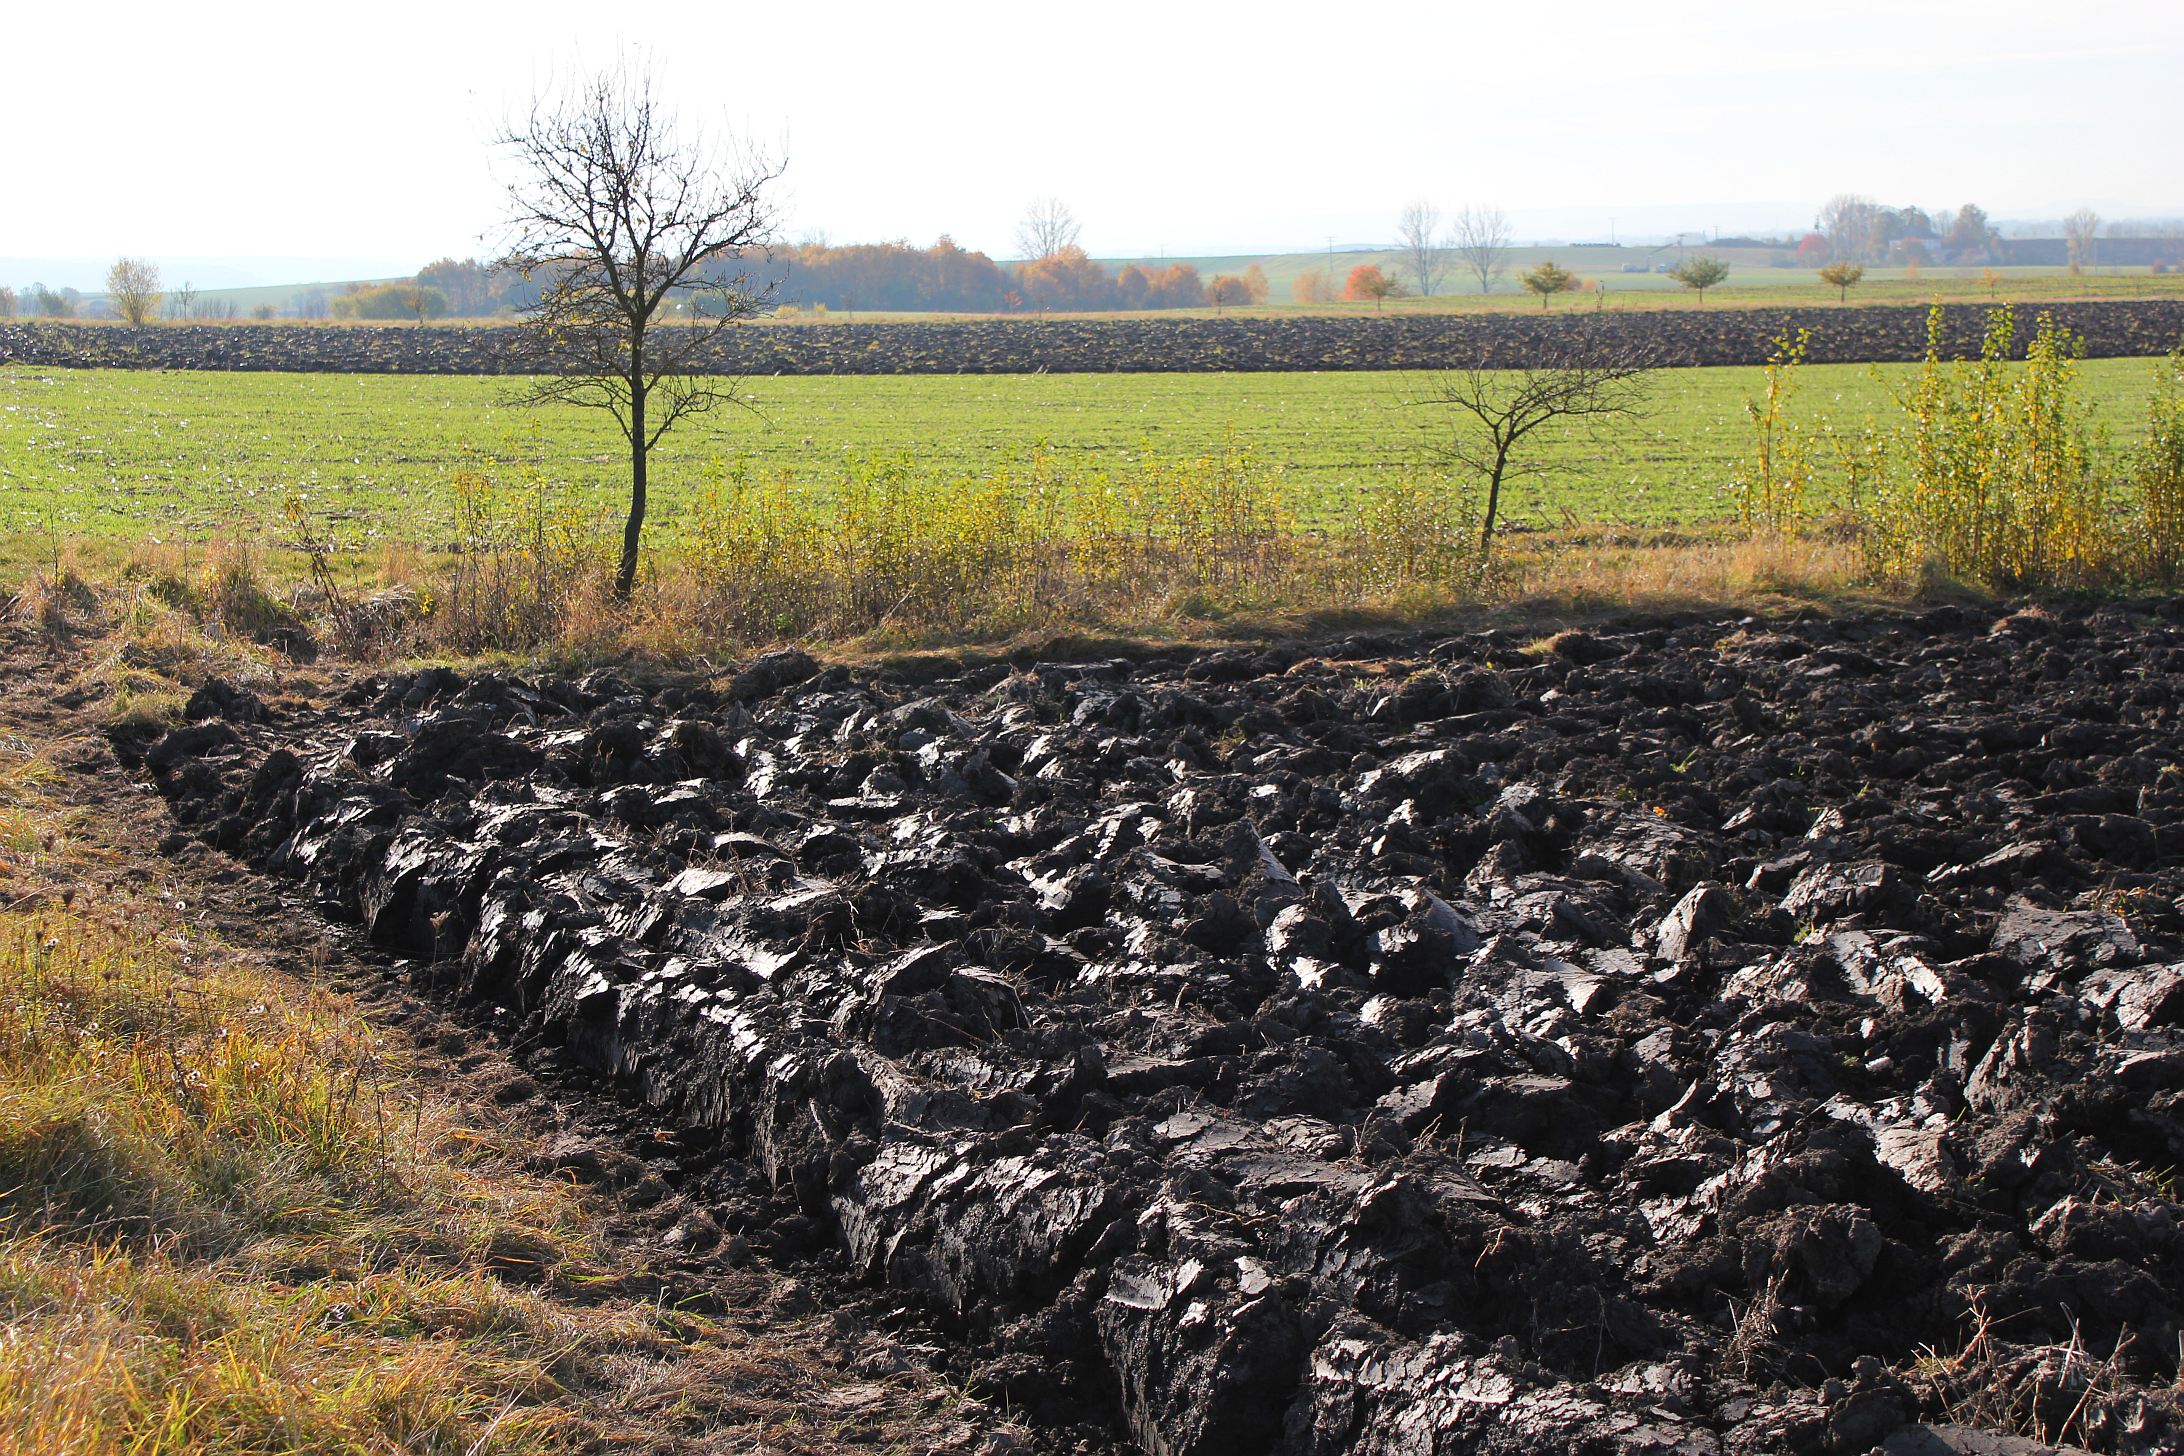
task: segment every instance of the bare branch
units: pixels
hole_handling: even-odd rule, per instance
[[[1649,351],[1636,346],[1579,344],[1556,349],[1530,366],[1506,371],[1479,367],[1442,373],[1412,404],[1443,410],[1451,416],[1447,437],[1430,448],[1444,463],[1484,477],[1487,487],[1480,543],[1482,557],[1490,551],[1505,483],[1543,476],[1552,469],[1546,461],[1519,453],[1519,446],[1540,427],[1558,421],[1597,433],[1611,422],[1644,416],[1647,376],[1662,362]]]
[[[1448,269],[1448,246],[1439,233],[1440,214],[1432,202],[1421,199],[1407,205],[1398,220],[1398,241],[1405,255],[1415,286],[1421,296],[1432,296]]]
[[[1482,293],[1488,292],[1507,268],[1510,245],[1510,231],[1507,218],[1498,208],[1466,205],[1457,212],[1452,224],[1454,250],[1466,270],[1477,278]]]
[[[1067,206],[1059,198],[1049,197],[1034,201],[1018,224],[1017,242],[1024,261],[1033,262],[1052,257],[1078,242],[1081,230],[1078,222]]]
[[[737,380],[718,376],[721,335],[767,309],[771,284],[759,282],[775,234],[776,216],[765,195],[785,163],[712,140],[664,107],[651,70],[625,61],[534,101],[522,123],[505,127],[495,142],[515,160],[505,254],[496,265],[540,282],[540,299],[524,313],[522,339],[533,377],[521,400],[602,409],[613,416],[631,449],[632,500],[616,588],[625,595],[633,584],[645,508],[649,451],[677,421],[738,400]]]

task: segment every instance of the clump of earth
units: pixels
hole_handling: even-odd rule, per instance
[[[925,1308],[975,1354],[977,1382],[1028,1409],[1071,1400],[1154,1453],[2035,1451],[2034,1439],[2122,1453],[2178,1450],[2184,1256],[2173,1170],[2184,1161],[2184,615],[2174,605],[1804,620],[1680,621],[1633,630],[1349,641],[1096,662],[1007,662],[923,676],[769,654],[727,679],[668,684],[427,671],[359,681],[335,703],[279,711],[216,684],[144,758],[183,826],[306,890],[495,1023],[617,1080],[664,1126],[705,1131],[743,1174],[713,1170],[717,1233],[815,1252]]]

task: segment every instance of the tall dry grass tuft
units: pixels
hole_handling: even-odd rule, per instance
[[[484,463],[459,471],[453,480],[455,519],[452,563],[438,590],[419,603],[435,645],[459,653],[531,649],[556,638],[567,621],[591,621],[574,610],[596,600],[598,576],[611,568],[611,527],[597,509],[584,507],[573,492],[557,490],[537,466],[521,468],[515,481],[506,481]]]
[[[1594,610],[1631,608],[1644,610],[1753,609],[1858,600],[1867,583],[1864,560],[1855,541],[1820,535],[1769,535],[1675,540],[1576,542],[1545,549],[1524,562],[1521,574],[1501,597],[1505,602]]]

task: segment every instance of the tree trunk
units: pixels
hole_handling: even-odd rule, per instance
[[[647,462],[648,452],[645,421],[645,393],[641,378],[632,376],[630,431],[632,479],[630,506],[625,526],[622,555],[615,582],[616,597],[626,601],[632,593],[638,565],[640,539],[647,506]]]
[[[1495,458],[1490,474],[1488,496],[1484,507],[1480,548],[1482,561],[1488,556],[1498,512],[1498,503],[1508,452],[1507,444],[1498,444]]]

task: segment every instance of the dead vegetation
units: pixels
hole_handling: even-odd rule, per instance
[[[99,723],[170,718],[189,682],[218,666],[272,690],[286,667],[279,653],[204,626],[286,621],[285,612],[255,615],[266,591],[239,556],[208,572],[205,615],[165,604],[160,580],[94,592],[73,578],[35,584],[20,605],[9,672],[58,682],[55,694],[13,695],[0,728],[0,1454],[148,1453],[930,1450],[969,1438],[958,1393],[894,1359],[860,1372],[849,1360],[870,1341],[841,1340],[774,1307],[773,1279],[752,1269],[698,1271],[632,1230],[616,1204],[525,1165],[539,1134],[338,990],[324,960],[248,939],[251,916],[211,905],[234,890],[155,857],[156,810],[99,796],[131,792],[112,776],[92,787]],[[83,702],[78,713],[53,711],[53,697]]]

